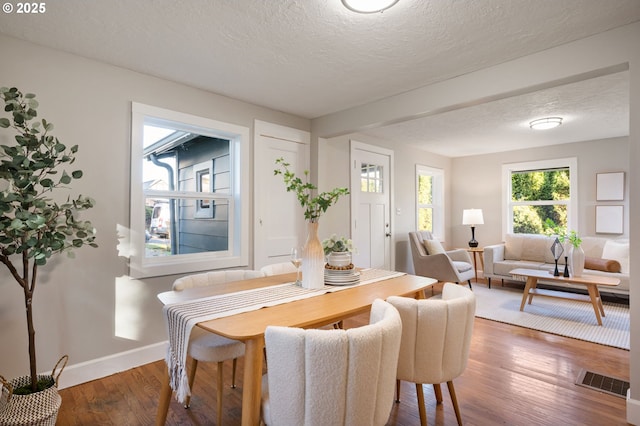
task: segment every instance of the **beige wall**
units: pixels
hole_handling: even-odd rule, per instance
[[[253,120],[258,119],[309,131],[310,121],[210,93],[13,39],[0,36],[0,50],[4,57],[0,64],[1,86],[17,87],[26,92],[35,93],[40,103],[40,115],[55,125],[54,135],[68,145],[79,144],[76,166],[85,172],[84,177],[73,185],[73,192],[95,197],[97,207],[86,214],[98,231],[98,249],[84,248],[77,251],[75,260],[60,256],[41,270],[39,284],[35,296],[35,314],[39,371],[49,371],[62,354],[70,354],[70,364],[76,364],[151,345],[167,339],[156,294],[169,289],[174,277],[162,277],[137,281],[129,278],[126,255],[129,220],[129,174],[131,101],[138,102],[253,128]],[[27,336],[21,290],[3,267],[0,279],[0,374],[14,377],[28,373]],[[0,132],[0,143],[9,143],[7,132]]]
[[[612,205],[612,203],[596,202],[596,173],[618,171],[624,171],[628,182],[629,162],[629,142],[627,137],[583,142],[541,148],[511,151],[503,153],[458,158],[453,160],[452,187],[452,209],[449,213],[453,223],[452,230],[454,245],[463,246],[470,237],[469,226],[461,226],[462,208],[482,208],[485,224],[476,227],[476,238],[483,246],[503,241],[502,206],[502,165],[511,163],[573,157],[577,157],[578,169],[578,222],[576,230],[582,235],[595,236],[595,205]],[[624,235],[596,234],[612,238],[629,238],[629,186],[627,181],[625,188],[625,200],[615,204],[624,206]]]

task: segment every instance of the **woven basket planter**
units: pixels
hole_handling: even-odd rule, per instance
[[[56,385],[51,387],[42,391],[26,395],[10,395],[2,400],[3,407],[0,406],[0,426],[16,426],[20,425],[49,426],[55,426],[57,416],[61,403],[61,399]],[[14,389],[26,385],[30,383],[30,376],[23,376],[12,380],[9,382]],[[39,379],[51,378],[51,376],[38,376]]]
[[[55,426],[58,413],[62,400],[58,392],[58,379],[68,360],[68,356],[64,355],[58,362],[54,368],[51,375],[38,375],[38,380],[54,380],[54,385],[42,391],[26,395],[14,395],[12,390],[31,384],[31,376],[21,376],[8,382],[0,375],[0,426]],[[60,370],[56,371],[62,362]]]

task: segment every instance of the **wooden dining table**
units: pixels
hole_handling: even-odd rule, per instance
[[[350,287],[340,291],[334,292],[207,321],[200,322],[196,325],[203,329],[229,338],[243,341],[245,345],[245,354],[242,399],[242,425],[258,425],[260,420],[261,386],[263,367],[264,334],[268,325],[307,328],[314,328],[338,322],[352,316],[367,312],[375,299],[386,300],[389,296],[424,297],[424,290],[436,283],[435,279],[405,274],[372,283]],[[283,274],[266,277],[228,283],[212,286],[160,293],[157,298],[165,305],[204,297],[227,294],[245,290],[254,289],[295,281],[295,274]],[[161,390],[155,425],[164,425],[165,423],[172,392],[169,382],[168,370],[166,370]]]

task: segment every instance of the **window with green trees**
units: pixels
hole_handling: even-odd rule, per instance
[[[419,165],[416,167],[417,207],[417,229],[428,231],[439,237],[443,237],[444,229],[443,194],[443,170]]]
[[[550,226],[557,226],[567,228],[571,228],[575,222],[572,217],[575,213],[575,175],[577,167],[574,159],[547,161],[510,165],[507,175],[509,191],[507,206],[509,222],[506,232],[521,233],[544,234]],[[540,166],[535,168],[531,166]]]

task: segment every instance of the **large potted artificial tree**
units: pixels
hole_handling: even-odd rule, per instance
[[[52,255],[64,252],[71,254],[71,250],[86,245],[95,247],[95,231],[91,223],[77,219],[78,212],[95,206],[92,199],[81,195],[73,199],[67,193],[71,182],[82,177],[82,170],[67,171],[63,168],[74,163],[77,145],[68,148],[55,137],[49,134],[54,126],[45,120],[36,119],[38,104],[33,94],[21,93],[18,89],[2,87],[0,93],[8,118],[0,116],[0,128],[12,130],[13,138],[7,138],[0,132],[0,248],[0,261],[8,270],[23,292],[27,326],[30,375],[10,380],[9,385],[3,385],[0,407],[0,425],[28,424],[33,425],[54,425],[61,400],[57,392],[55,368],[51,375],[38,375],[37,371],[33,303],[34,293],[36,289],[39,267],[46,265]],[[8,345],[4,342],[4,353],[8,351]],[[54,199],[54,192],[63,195]]]

